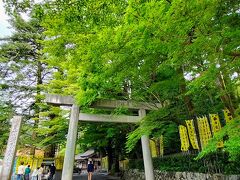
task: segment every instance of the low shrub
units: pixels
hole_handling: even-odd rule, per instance
[[[178,172],[182,172],[186,171],[190,172],[211,173],[235,174],[240,174],[240,158],[239,158],[234,161],[229,161],[228,159],[228,155],[224,153],[214,153],[216,154],[211,154],[202,159],[198,160],[194,160],[197,155],[190,154],[186,155],[181,154],[177,155],[167,156],[159,158],[153,158],[153,163],[155,171],[156,170],[165,171]],[[144,168],[143,160],[141,159],[137,159],[139,160],[130,160],[129,163],[129,168],[132,169],[136,169],[143,170]]]

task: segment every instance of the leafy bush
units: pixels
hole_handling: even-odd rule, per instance
[[[207,146],[198,154],[197,159],[198,159],[202,158],[206,156],[210,153],[218,151],[217,144],[217,143],[223,139],[225,140],[224,143],[223,151],[228,152],[229,154],[229,159],[233,161],[239,157],[240,153],[239,149],[240,149],[240,125],[240,110],[239,108],[236,112],[237,117],[235,118],[225,126],[218,132],[214,134],[214,136],[209,142]]]
[[[153,161],[154,169],[162,171],[182,172],[186,171],[190,172],[211,173],[235,174],[240,174],[240,166],[239,168],[240,161],[240,157],[237,158],[236,161],[229,161],[228,158],[228,154],[224,153],[215,153],[209,155],[204,158],[199,160],[195,160],[196,156],[192,154],[184,155],[181,154],[172,156],[167,156],[160,158],[154,158]],[[129,168],[132,169],[136,169],[143,170],[144,168],[143,160],[142,159],[140,160],[130,160],[129,163]]]

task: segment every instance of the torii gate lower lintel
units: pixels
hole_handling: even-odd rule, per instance
[[[111,109],[119,107],[125,107],[129,109],[139,110],[138,116],[131,116],[121,115],[117,116],[107,115],[101,115],[81,113],[79,115],[79,109],[80,107],[75,104],[73,97],[69,96],[65,96],[46,94],[46,102],[50,104],[61,105],[71,105],[72,107],[67,139],[66,151],[65,153],[63,169],[62,175],[62,179],[67,180],[72,180],[73,166],[75,150],[76,139],[77,135],[77,131],[78,119],[81,121],[100,122],[136,123],[146,116],[146,110],[155,110],[161,107],[161,105],[157,103],[156,104],[143,102],[126,101],[114,100],[99,100],[90,107],[99,108],[106,108]],[[151,153],[149,144],[149,140],[148,136],[144,135],[141,138],[144,163],[145,175],[146,180],[154,180],[153,166],[152,161]]]

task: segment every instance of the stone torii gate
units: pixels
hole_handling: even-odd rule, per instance
[[[50,104],[59,105],[71,106],[71,113],[68,132],[67,139],[66,150],[65,154],[62,175],[62,180],[72,180],[73,167],[75,151],[76,140],[77,136],[77,132],[78,120],[82,121],[95,122],[104,122],[127,123],[135,123],[139,122],[142,118],[146,116],[146,110],[155,110],[161,107],[161,105],[157,103],[157,104],[142,102],[125,101],[117,100],[100,100],[93,104],[92,105],[93,108],[104,108],[113,109],[119,107],[125,107],[129,109],[138,110],[138,116],[116,115],[89,114],[83,113],[79,113],[80,106],[76,105],[74,100],[71,96],[67,96],[53,95],[48,94],[46,97],[46,102]],[[142,149],[144,162],[145,176],[145,180],[154,180],[154,176],[152,160],[148,136],[144,135],[141,138]]]
[[[94,108],[104,108],[113,109],[119,107],[125,107],[134,110],[138,110],[138,116],[116,115],[90,114],[83,113],[79,113],[80,107],[76,104],[74,100],[71,96],[66,96],[54,95],[46,94],[46,103],[62,106],[71,106],[71,114],[69,124],[67,139],[66,150],[64,158],[63,170],[62,175],[62,180],[72,180],[73,169],[77,131],[78,121],[97,122],[103,122],[126,123],[135,123],[139,122],[142,118],[146,116],[146,110],[155,110],[161,107],[161,105],[157,103],[156,104],[143,102],[126,101],[116,100],[100,100],[91,106]],[[4,158],[3,165],[2,173],[0,174],[1,180],[6,180],[10,179],[13,163],[16,151],[18,138],[20,133],[22,118],[21,116],[14,116],[12,121],[12,125],[7,147]],[[144,162],[145,176],[145,180],[154,180],[153,166],[149,143],[149,138],[144,134],[141,138],[142,149]]]

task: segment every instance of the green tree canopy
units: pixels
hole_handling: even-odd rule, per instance
[[[131,99],[141,101],[148,101],[162,103],[163,109],[155,113],[159,115],[151,118],[145,118],[146,123],[141,123],[138,129],[129,136],[128,148],[133,148],[132,144],[137,142],[141,134],[146,133],[152,136],[157,128],[164,128],[168,122],[179,123],[186,119],[211,112],[216,112],[225,107],[233,113],[239,103],[239,96],[236,96],[235,90],[239,83],[239,2],[215,0],[211,1],[184,1],[180,0],[164,1],[137,1],[133,0],[112,2],[102,0],[100,1],[62,1],[55,2],[49,1],[46,5],[46,14],[43,26],[47,29],[45,33],[47,38],[44,42],[45,51],[49,56],[48,63],[58,69],[54,79],[49,87],[52,91],[75,95],[80,105],[87,105],[93,101],[103,98],[120,99]]]

